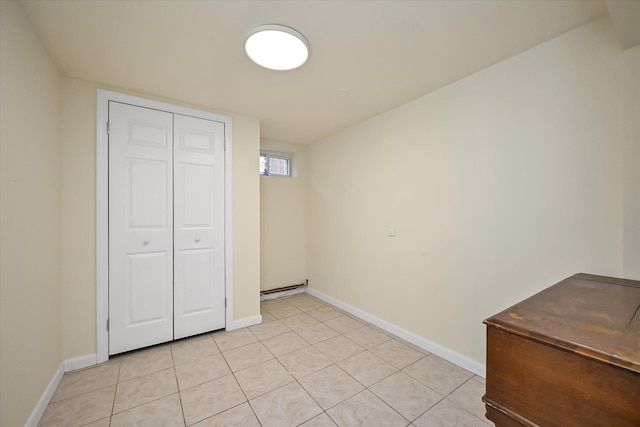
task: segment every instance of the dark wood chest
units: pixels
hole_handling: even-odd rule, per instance
[[[485,404],[488,418],[498,426],[616,426],[640,427],[640,282],[585,274],[576,274],[486,320],[487,330],[487,363]]]

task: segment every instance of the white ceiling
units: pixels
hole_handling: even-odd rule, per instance
[[[351,1],[193,1],[26,0],[21,3],[43,43],[64,75],[110,86],[158,96],[222,112],[260,118],[262,138],[299,143],[312,142],[448,84],[608,13],[605,1],[565,0]],[[254,64],[244,54],[244,38],[254,26],[271,23],[284,24],[305,34],[311,48],[311,57],[301,69],[284,72],[269,71]]]

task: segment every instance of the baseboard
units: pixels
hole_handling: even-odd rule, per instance
[[[64,373],[74,370],[94,365],[96,364],[96,354],[86,355],[63,360],[57,369],[25,424],[25,427],[37,427],[40,420],[59,384],[62,378]]]
[[[25,425],[25,427],[36,427],[40,420],[61,380],[64,373],[64,360],[59,366],[43,393],[41,397],[32,412]]]
[[[312,288],[307,288],[306,292],[347,312],[401,338],[421,348],[461,367],[475,374],[484,378],[486,375],[486,367],[485,365],[420,336],[391,323],[327,295]]]
[[[227,324],[226,329],[228,331],[230,331],[250,326],[256,325],[262,323],[262,318],[261,314],[256,316],[253,316],[237,320],[234,320],[231,324]]]
[[[84,368],[90,366],[97,365],[97,358],[96,354],[89,354],[87,355],[80,356],[73,358],[67,359],[63,361],[64,372],[69,372],[75,370]]]

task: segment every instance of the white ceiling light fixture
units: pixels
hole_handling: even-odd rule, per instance
[[[268,69],[282,71],[291,70],[300,67],[306,62],[309,55],[309,46],[307,41],[303,35],[294,29],[281,25],[273,24],[257,26],[250,33],[245,44],[245,50],[250,59],[257,64]]]

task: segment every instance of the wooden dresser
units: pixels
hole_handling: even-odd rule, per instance
[[[510,426],[608,426],[615,427],[640,427],[640,282],[585,274],[576,274],[486,320],[487,330],[487,360],[485,405],[487,418],[499,427]]]

